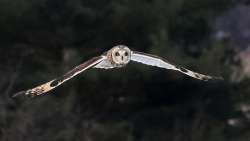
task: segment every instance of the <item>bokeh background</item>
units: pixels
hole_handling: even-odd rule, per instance
[[[250,41],[250,2],[246,0],[0,0],[0,141],[7,141],[156,141],[249,141],[250,137]],[[109,70],[90,69],[85,72],[45,95],[30,99],[12,99],[11,94],[30,88],[59,76],[63,74],[75,66],[94,56],[96,56],[118,44],[124,44],[135,50],[150,53],[161,56],[174,63],[202,73],[224,77],[226,81],[218,82],[204,82],[196,80],[177,72],[160,69],[133,63],[124,68]]]

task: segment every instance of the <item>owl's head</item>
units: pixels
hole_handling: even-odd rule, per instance
[[[130,60],[131,55],[131,51],[127,46],[123,45],[119,45],[114,47],[113,47],[111,51],[112,61],[117,64],[122,65],[123,65],[127,64]]]

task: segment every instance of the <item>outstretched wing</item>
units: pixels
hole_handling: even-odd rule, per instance
[[[224,79],[221,77],[214,77],[206,75],[205,75],[195,72],[192,71],[182,67],[176,66],[170,63],[166,60],[160,57],[153,55],[140,52],[134,51],[131,54],[131,60],[148,65],[154,66],[167,69],[175,70],[183,73],[189,76],[200,80],[207,81],[211,79]]]
[[[92,67],[106,59],[106,56],[98,56],[100,57],[95,57],[81,64],[73,69],[62,76],[58,78],[52,80],[48,82],[31,89],[24,91],[19,92],[13,95],[13,97],[15,97],[19,95],[23,95],[31,96],[31,97],[43,94],[57,87],[66,81],[72,78],[82,72]]]

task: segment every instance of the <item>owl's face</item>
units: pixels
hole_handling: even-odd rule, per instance
[[[117,45],[119,46],[115,46],[112,50],[111,53],[113,62],[120,65],[124,65],[128,63],[130,61],[131,53],[130,49],[126,46],[122,45]]]

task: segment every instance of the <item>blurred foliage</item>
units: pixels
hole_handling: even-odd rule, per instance
[[[1,60],[0,67],[1,76],[0,87],[1,92],[0,99],[0,140],[30,141],[59,140],[128,141],[163,141],[167,140],[180,141],[211,141],[248,140],[250,135],[248,121],[244,126],[234,127],[228,125],[227,121],[231,118],[245,118],[235,108],[242,102],[249,101],[249,79],[236,84],[227,80],[232,72],[230,63],[225,61],[233,57],[232,54],[228,55],[228,43],[215,41],[212,37],[214,19],[232,6],[232,2],[227,0],[136,0],[132,1],[124,0],[0,0],[0,56]],[[201,82],[170,70],[157,69],[139,64],[133,63],[124,68],[111,70],[103,70],[93,69],[87,71],[48,94],[31,99],[11,99],[10,95],[15,92],[32,87],[61,75],[76,65],[111,48],[111,47],[118,44],[125,44],[136,50],[155,54],[166,58],[171,62],[185,66],[193,70],[214,75],[221,75],[225,78],[225,82]]]

